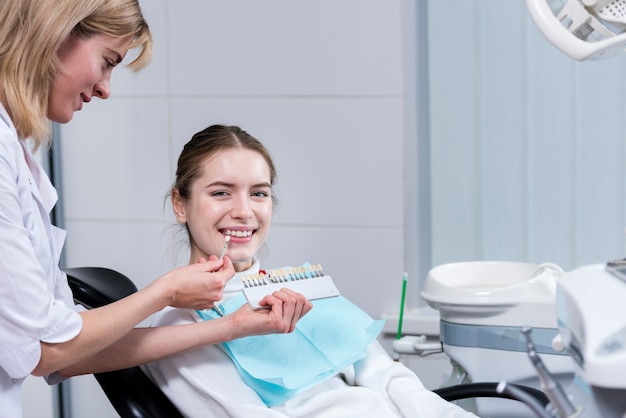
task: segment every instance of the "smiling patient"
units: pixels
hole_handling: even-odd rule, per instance
[[[298,323],[295,332],[288,334],[248,337],[217,345],[209,345],[146,365],[147,372],[187,417],[194,417],[390,417],[475,417],[470,413],[449,403],[425,388],[417,376],[402,364],[392,360],[376,339],[381,325],[344,298],[340,296],[313,302],[313,309]],[[227,315],[246,303],[242,293],[242,277],[261,270],[257,254],[269,232],[275,200],[271,191],[276,179],[276,171],[269,153],[259,141],[238,127],[214,125],[194,135],[184,148],[179,158],[175,184],[170,192],[175,218],[189,233],[190,252],[189,263],[221,253],[226,237],[231,237],[225,255],[230,258],[237,273],[225,286],[223,300],[218,303]],[[221,315],[211,310],[165,309],[156,316],[154,325],[186,324],[213,320]],[[321,352],[320,361],[313,360]]]

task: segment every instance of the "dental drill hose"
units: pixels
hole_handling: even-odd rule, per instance
[[[488,398],[501,398],[515,400],[525,403],[530,406],[533,405],[542,411],[549,404],[549,400],[542,391],[532,387],[514,384],[507,384],[508,388],[512,387],[512,390],[499,391],[498,389],[502,383],[490,382],[476,382],[472,383],[466,383],[438,388],[432,391],[448,401],[453,401],[471,398],[485,397]]]

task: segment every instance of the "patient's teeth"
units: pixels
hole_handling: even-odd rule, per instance
[[[253,231],[252,230],[240,231],[235,231],[228,230],[224,231],[224,234],[228,236],[239,237],[248,237],[252,235],[253,233]]]

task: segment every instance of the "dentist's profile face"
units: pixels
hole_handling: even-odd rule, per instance
[[[49,93],[47,118],[54,122],[67,123],[72,119],[74,112],[82,109],[83,104],[91,101],[94,96],[106,100],[110,95],[110,79],[113,68],[122,61],[127,52],[132,40],[132,36],[123,37],[119,38],[104,34],[97,34],[87,38],[72,36],[65,41],[57,53],[62,66],[53,79]]]
[[[191,242],[191,260],[220,254],[226,237],[231,236],[226,255],[233,261],[236,271],[242,271],[251,266],[255,255],[264,242],[270,229],[272,214],[272,194],[270,170],[266,161],[259,153],[248,149],[232,148],[214,154],[203,161],[200,176],[194,182],[191,188],[191,198],[185,202],[175,199],[173,203],[176,217],[179,222],[187,224]]]

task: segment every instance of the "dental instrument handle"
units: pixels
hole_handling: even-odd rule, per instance
[[[521,402],[528,406],[536,415],[537,417],[544,418],[552,418],[546,409],[541,405],[539,401],[528,393],[525,392],[516,386],[512,385],[505,381],[500,381],[496,388],[497,393],[505,394],[516,400]]]
[[[404,311],[406,293],[407,281],[407,275],[409,274],[405,272],[403,275],[401,297],[399,313],[398,326],[397,332],[396,339],[400,339],[402,336],[403,317]]]
[[[219,257],[220,261],[223,258],[228,247],[229,242],[232,236],[228,235],[225,238],[225,240],[221,253]],[[224,313],[221,309],[216,303],[212,308],[219,316],[223,317]]]
[[[403,275],[401,297],[399,313],[398,326],[397,331],[396,340],[400,340],[402,337],[402,332],[403,318],[405,301],[407,281],[407,277],[408,273],[405,272]],[[393,360],[398,362],[400,358],[400,353],[394,351],[394,355]]]
[[[223,259],[223,258],[228,247],[229,242],[231,238],[231,236],[230,235],[226,235],[225,240],[219,259]]]
[[[524,334],[527,341],[527,352],[532,364],[537,372],[542,387],[545,393],[552,405],[557,411],[559,418],[568,418],[576,415],[577,411],[560,385],[549,371],[537,353],[533,342],[530,335],[532,331],[530,327],[523,327],[520,331]]]
[[[215,305],[211,308],[221,317],[223,317],[225,315],[223,311],[221,309],[217,304],[213,304]]]

